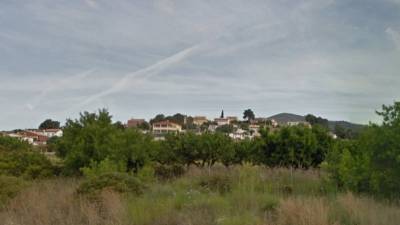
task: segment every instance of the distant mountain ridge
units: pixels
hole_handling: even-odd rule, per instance
[[[304,116],[288,113],[282,113],[269,117],[268,119],[272,120],[272,119],[276,121],[280,124],[285,124],[289,122],[302,122],[306,121]]]
[[[268,118],[268,119],[272,119],[276,121],[280,124],[285,124],[289,122],[304,122],[306,121],[305,116],[289,113],[282,113],[269,117]],[[330,121],[329,119],[328,125],[330,130],[333,131],[336,125],[338,125],[346,129],[350,129],[354,131],[360,131],[366,125],[357,124],[346,121]]]

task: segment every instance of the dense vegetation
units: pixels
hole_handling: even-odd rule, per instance
[[[120,165],[119,171],[135,173],[146,164],[178,165],[185,166],[195,165],[202,167],[210,167],[217,163],[229,166],[237,164],[250,163],[258,165],[262,164],[271,167],[286,167],[303,168],[318,167],[325,157],[333,141],[324,128],[316,125],[311,129],[303,126],[291,127],[286,127],[274,132],[264,129],[260,138],[235,141],[222,132],[196,134],[191,132],[167,135],[164,141],[154,141],[150,134],[145,134],[138,130],[121,128],[112,123],[111,117],[107,111],[101,110],[98,114],[92,113],[84,113],[79,120],[68,120],[64,129],[64,136],[52,144],[60,157],[64,159],[65,165],[65,173],[70,174],[80,174],[83,169],[100,163],[104,160],[110,160],[116,165]]]
[[[192,166],[183,176],[168,180],[159,180],[153,177],[152,173],[140,173],[137,179],[106,175],[92,181],[85,180],[82,185],[78,179],[62,179],[38,182],[23,191],[10,201],[6,209],[0,211],[0,224],[9,225],[162,225],[327,225],[397,225],[400,218],[400,207],[392,204],[382,203],[367,197],[359,197],[349,193],[335,193],[324,181],[325,175],[317,170],[305,170],[273,169],[256,166],[237,166],[228,168],[218,165],[210,169]],[[86,194],[94,190],[98,197]],[[112,186],[99,192],[99,187]]]
[[[41,154],[37,151],[34,151],[32,146],[25,142],[22,142],[14,138],[0,136],[0,175],[11,176],[21,176],[28,179],[35,178],[40,178],[52,176],[56,171],[50,161],[45,156]]]
[[[384,196],[394,198],[400,197],[400,102],[396,102],[393,106],[383,106],[382,112],[377,112],[383,119],[383,125],[371,124],[356,140],[341,140],[336,143],[328,155],[328,169],[331,173],[334,180],[341,187],[349,189],[358,192],[365,192],[380,196]]]
[[[254,212],[272,213],[274,222],[279,216],[279,211],[269,211],[279,209],[278,203],[284,204],[278,198],[295,193],[302,195],[312,192],[312,196],[337,196],[344,192],[365,193],[381,199],[389,199],[395,202],[400,198],[400,120],[400,103],[396,102],[393,106],[383,106],[382,112],[377,112],[383,119],[382,125],[370,124],[359,136],[352,138],[345,136],[335,140],[329,135],[325,120],[309,115],[308,119],[313,125],[312,129],[302,125],[271,130],[267,127],[262,129],[258,138],[233,141],[224,131],[198,133],[190,132],[167,135],[163,141],[156,141],[150,134],[138,129],[126,128],[119,123],[113,123],[111,115],[105,110],[101,110],[97,113],[83,113],[77,120],[67,120],[62,138],[53,138],[49,143],[49,149],[56,151],[59,161],[50,160],[27,143],[8,137],[0,136],[0,205],[17,196],[19,191],[26,188],[32,180],[57,176],[77,177],[84,180],[75,190],[77,194],[98,198],[105,190],[120,193],[126,193],[137,201],[150,201],[149,196],[154,194],[162,199],[164,192],[153,188],[171,188],[177,191],[201,193],[202,200],[188,200],[187,204],[206,204],[200,201],[219,201],[217,205],[227,211],[221,213],[229,218],[235,218],[236,212],[228,207],[234,200],[246,205],[247,198],[275,200],[271,203],[259,202],[252,206],[247,218],[254,218],[247,224],[259,224],[263,217]],[[318,186],[301,187],[315,180],[299,181],[291,175],[283,186],[279,186],[279,195],[269,186],[273,181],[260,181],[256,176],[264,176],[260,170],[274,171],[283,168],[291,174],[303,171],[318,171]],[[253,184],[254,196],[236,196],[242,189],[243,181],[234,177],[247,169],[259,171],[251,175],[256,180],[245,180]],[[176,200],[166,199],[179,215],[191,209],[188,205],[179,205],[179,195]],[[189,171],[201,171],[202,176],[192,179],[184,178]],[[216,167],[228,172],[229,176],[220,175],[212,176]],[[336,209],[336,206],[324,205],[327,214],[332,213],[330,208]],[[339,224],[361,224],[356,222],[344,222],[339,219]],[[254,115],[248,110],[246,118],[252,119]],[[211,207],[206,210],[217,210],[215,215],[220,215],[218,209]],[[132,224],[155,224],[148,222],[136,222]],[[328,218],[323,224],[334,224]],[[296,224],[281,222],[277,219],[276,224]],[[203,224],[226,224],[209,222]],[[128,206],[133,210],[140,210],[132,206]],[[296,198],[292,201],[304,201]],[[209,174],[204,177],[206,170]]]
[[[396,103],[392,106],[384,106],[383,111],[377,113],[383,117],[383,125],[371,124],[357,139],[342,139],[334,140],[328,134],[325,120],[311,115],[307,115],[307,120],[313,124],[312,130],[304,126],[283,127],[276,131],[271,131],[267,128],[263,129],[259,138],[234,141],[222,132],[205,132],[199,135],[191,132],[167,135],[164,141],[155,141],[152,136],[137,129],[128,129],[112,122],[112,116],[105,110],[101,110],[97,113],[83,113],[79,119],[67,121],[64,130],[64,137],[50,140],[49,148],[56,151],[63,162],[62,175],[82,175],[83,171],[98,170],[135,174],[146,165],[161,167],[162,166],[188,167],[192,165],[200,167],[211,167],[218,163],[226,166],[239,165],[247,163],[272,167],[303,168],[301,169],[318,168],[322,165],[330,172],[332,181],[340,188],[361,192],[377,194],[389,197],[399,195],[400,169],[399,156],[400,152],[400,103]],[[59,173],[47,158],[33,150],[31,146],[26,143],[7,137],[0,137],[0,174],[12,176],[23,176],[29,178],[47,177]],[[251,110],[246,110],[247,117],[253,118]],[[173,118],[182,118],[178,114]]]

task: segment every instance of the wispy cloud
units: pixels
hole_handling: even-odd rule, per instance
[[[66,76],[68,77],[59,80],[48,83],[34,98],[25,105],[27,109],[32,110],[33,110],[42,103],[43,99],[44,100],[55,91],[64,91],[69,89],[86,78],[96,70],[92,69],[70,76]]]
[[[251,1],[239,0],[220,1],[170,0],[133,1],[129,0],[110,1],[106,0],[42,0],[38,1],[0,1],[0,104],[12,112],[29,111],[25,113],[0,113],[0,129],[30,126],[36,126],[44,117],[64,119],[82,110],[93,110],[98,107],[108,107],[117,118],[122,120],[135,115],[149,117],[164,110],[206,113],[226,106],[234,114],[240,114],[244,107],[252,107],[261,116],[283,111],[324,113],[326,117],[366,122],[371,116],[376,106],[400,98],[398,68],[400,57],[399,31],[400,25],[399,0],[366,1],[346,0]],[[96,72],[87,71],[87,68],[96,68]]]
[[[98,6],[95,0],[84,0],[84,1],[89,7],[93,8],[97,8]]]
[[[146,79],[153,75],[157,74],[168,68],[173,65],[175,65],[179,63],[196,52],[200,47],[199,45],[194,45],[192,46],[172,55],[165,58],[149,66],[140,69],[132,73],[128,74],[124,76],[120,79],[113,83],[111,87],[105,90],[93,95],[86,98],[76,106],[73,108],[79,108],[88,104],[96,100],[114,93],[121,91],[133,82],[137,82],[136,78],[137,79]]]
[[[387,33],[394,43],[394,45],[398,48],[396,49],[400,50],[400,32],[397,31],[390,27],[386,29],[386,33]]]

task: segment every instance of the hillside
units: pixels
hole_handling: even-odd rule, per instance
[[[344,128],[344,129],[348,129],[353,131],[358,132],[363,129],[366,125],[357,124],[345,121],[329,121],[329,129],[333,131],[334,130],[336,125],[338,125]]]
[[[298,115],[289,113],[279,113],[281,114],[277,114],[268,118],[269,119],[277,121],[280,124],[284,124],[288,122],[294,122],[305,121],[305,117],[303,116]]]
[[[280,124],[284,124],[288,122],[301,122],[305,121],[305,116],[289,113],[281,113],[270,117],[267,119],[273,119],[279,123]],[[346,121],[330,121],[329,119],[329,128],[332,132],[333,131],[336,125],[340,125],[341,127],[355,131],[360,131],[366,125],[357,124]]]

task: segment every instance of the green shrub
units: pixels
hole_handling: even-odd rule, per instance
[[[23,188],[27,186],[27,183],[21,179],[16,177],[5,176],[1,175],[0,178],[0,207],[10,199],[16,196]]]
[[[155,181],[155,169],[151,165],[147,165],[145,166],[139,170],[136,176],[143,182],[147,183],[151,183]]]
[[[48,177],[52,175],[54,171],[51,162],[43,155],[33,149],[33,147],[27,143],[14,138],[4,136],[0,136],[0,175],[13,176],[23,176],[27,178],[37,178]]]
[[[400,102],[395,102],[394,105],[386,106],[384,105],[381,112],[376,113],[382,117],[382,124],[371,124],[354,140],[349,141],[345,140],[336,143],[329,152],[325,166],[331,174],[331,179],[336,182],[338,187],[345,190],[349,190],[360,193],[368,193],[377,196],[392,199],[400,197]]]
[[[122,172],[126,171],[126,169],[122,163],[117,163],[113,161],[108,158],[107,158],[100,162],[98,162],[92,161],[89,167],[84,167],[80,169],[85,177],[89,178],[93,178],[104,174],[115,173]]]
[[[261,205],[261,209],[264,211],[272,211],[276,209],[279,205],[279,200],[276,196],[270,195],[265,195],[259,200]]]
[[[136,178],[127,174],[123,173],[109,173],[107,174],[102,174],[102,175],[90,178],[81,184],[78,188],[77,193],[82,194],[95,195],[106,189],[114,191],[120,193],[133,193],[138,195],[143,193],[144,188],[145,188],[143,184]]]
[[[226,193],[231,191],[233,184],[232,178],[230,176],[223,174],[214,174],[206,176],[200,177],[199,183],[198,181],[199,186],[207,190],[221,193],[222,194]]]
[[[175,164],[173,165],[159,165],[155,166],[154,171],[156,177],[162,180],[166,180],[176,178],[181,176],[185,173],[185,169],[184,167],[180,165]]]
[[[52,176],[54,173],[54,169],[50,160],[43,155],[33,149],[26,148],[15,148],[11,146],[10,148],[0,145],[0,175],[13,176],[24,176],[25,178],[32,179],[48,177]],[[0,137],[1,139],[5,137]]]

